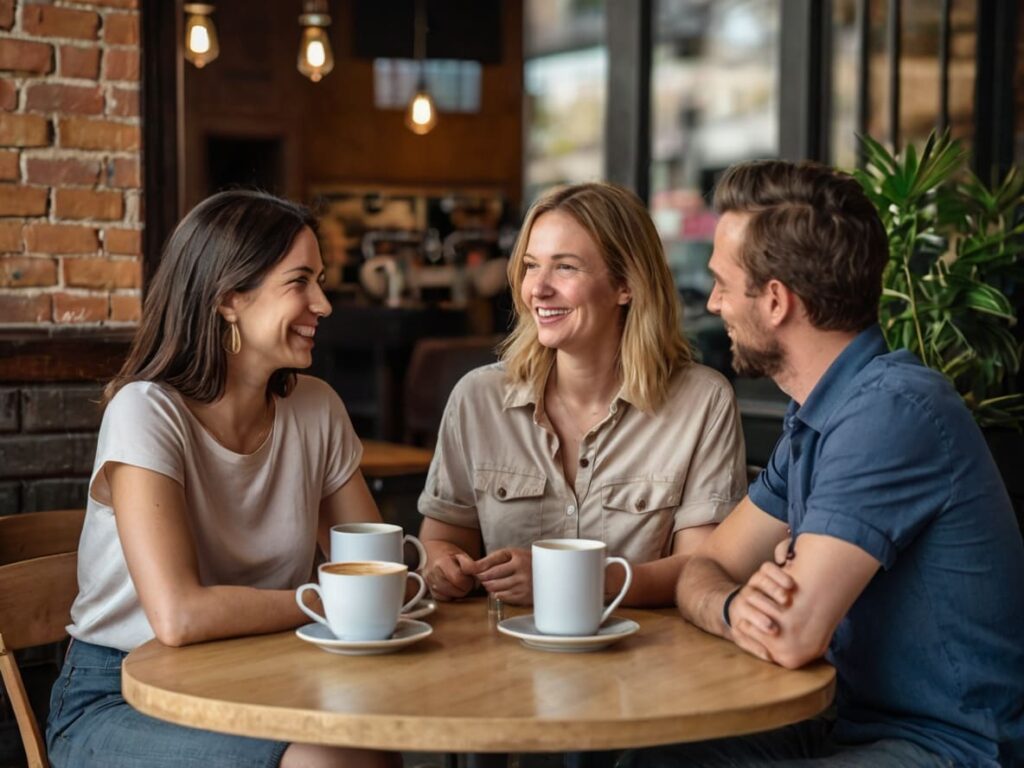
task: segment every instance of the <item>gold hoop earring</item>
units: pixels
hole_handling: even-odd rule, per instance
[[[235,322],[228,321],[228,328],[225,332],[223,343],[224,348],[230,355],[236,355],[240,352],[242,344],[240,332]]]

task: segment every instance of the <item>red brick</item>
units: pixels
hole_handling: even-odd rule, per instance
[[[105,43],[117,45],[139,45],[139,15],[135,13],[109,13],[104,16],[103,27],[103,39]]]
[[[103,233],[104,246],[107,253],[123,255],[140,255],[142,247],[142,230],[106,228]]]
[[[51,318],[51,298],[49,294],[33,295],[13,294],[0,294],[0,324],[9,323],[32,323],[49,322]]]
[[[66,184],[81,185],[95,185],[99,178],[101,163],[97,160],[83,160],[75,158],[29,158],[26,162],[26,179],[28,183],[58,186]]]
[[[116,158],[107,164],[107,186],[123,188],[141,188],[141,171],[139,159]]]
[[[91,120],[83,118],[68,118],[59,120],[59,144],[63,147],[109,150],[137,150],[140,146],[140,126],[101,120]],[[0,144],[2,144],[2,133],[0,133]]]
[[[79,114],[99,114],[103,112],[104,102],[102,91],[98,85],[89,87],[43,83],[30,86],[26,89],[26,99],[25,110],[31,112],[53,112]]]
[[[47,211],[48,189],[39,187],[28,187],[18,184],[0,184],[0,216],[38,216],[45,215]]]
[[[0,286],[9,288],[51,286],[57,283],[56,260],[51,259],[24,257],[2,257],[0,261]]]
[[[17,181],[20,175],[19,160],[20,154],[16,151],[0,151],[0,180],[13,181]]]
[[[100,322],[107,319],[109,303],[107,295],[87,295],[66,293],[53,294],[53,314],[54,322],[67,324],[72,323],[81,323]]]
[[[8,30],[13,26],[14,16],[14,0],[0,0],[0,28]]]
[[[0,113],[0,146],[47,146],[50,142],[49,120],[36,115],[28,115]]]
[[[112,7],[126,9],[139,9],[139,0],[91,0],[92,5]]]
[[[17,89],[15,83],[10,78],[0,78],[0,109],[7,111],[13,111],[17,106]]]
[[[107,49],[103,57],[103,78],[112,81],[138,81],[140,77],[140,56],[138,50]]]
[[[39,36],[84,39],[96,39],[99,26],[99,15],[95,12],[70,9],[38,4],[24,5],[22,12],[22,27],[29,34]]]
[[[55,190],[54,210],[56,217],[66,219],[92,219],[113,220],[122,219],[124,211],[123,193],[111,191],[99,191],[84,189],[62,188]]]
[[[112,294],[110,298],[111,309],[110,316],[110,320],[121,322],[139,322],[141,315],[141,300],[138,295]]]
[[[96,253],[100,247],[96,229],[85,226],[38,223],[25,226],[25,242],[26,250],[31,253],[60,254]]]
[[[21,222],[13,221],[0,221],[0,251],[11,252],[20,252],[22,249],[22,233],[23,227]]]
[[[69,286],[110,290],[117,288],[138,288],[141,283],[141,272],[139,262],[135,260],[112,260],[101,258],[82,259],[74,258],[63,260],[63,269],[65,284]]]
[[[98,79],[100,67],[100,49],[96,47],[84,47],[64,45],[59,47],[58,64],[58,74],[64,77],[73,78]]]
[[[112,115],[124,117],[136,117],[140,116],[140,93],[138,88],[110,88],[107,106],[107,113]]]
[[[49,44],[5,38],[0,40],[0,70],[37,73],[41,74],[51,72],[53,64],[53,47]]]

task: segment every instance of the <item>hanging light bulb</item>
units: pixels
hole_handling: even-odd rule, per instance
[[[186,21],[184,57],[200,69],[219,56],[219,47],[216,29],[211,16],[215,7],[209,3],[185,3],[183,7],[188,17]]]
[[[437,124],[437,108],[426,84],[425,69],[427,25],[426,23],[425,0],[416,0],[414,24],[414,56],[419,63],[420,71],[416,89],[407,108],[405,122],[408,128],[418,135],[424,135],[430,132]]]
[[[418,135],[424,135],[430,132],[437,124],[437,111],[436,106],[426,86],[425,79],[421,76],[415,93],[407,109],[405,122],[408,128]]]
[[[327,0],[306,0],[303,6],[303,13],[299,17],[299,24],[303,27],[300,43],[297,64],[298,71],[314,82],[318,82],[334,68],[334,58],[326,28],[331,24],[331,18],[327,13]]]

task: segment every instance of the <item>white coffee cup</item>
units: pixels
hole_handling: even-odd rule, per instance
[[[382,640],[392,636],[401,612],[418,602],[426,591],[425,581],[418,573],[410,572],[405,564],[376,561],[323,563],[318,570],[319,584],[310,583],[300,586],[296,592],[296,601],[301,610],[314,620],[328,627],[338,639],[355,641]],[[305,591],[311,589],[320,596],[326,616],[321,616],[304,604],[302,598]],[[403,604],[406,582],[410,578],[419,582],[419,589],[413,598]]]
[[[600,626],[619,604],[630,587],[632,576],[631,566],[624,558],[606,556],[606,545],[601,541],[582,539],[548,539],[532,544],[532,565],[535,626],[540,633],[567,636],[590,636],[596,634]],[[604,591],[605,569],[612,563],[619,563],[625,569],[625,580],[621,590],[608,606],[604,607]]]
[[[420,571],[428,560],[423,546],[417,538],[411,535],[404,535],[401,526],[384,523],[349,523],[336,525],[331,528],[330,550],[331,562],[372,561],[404,563],[404,543],[408,542],[416,549],[418,556],[418,564],[414,570]]]

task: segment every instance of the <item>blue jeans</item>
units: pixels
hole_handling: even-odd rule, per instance
[[[233,768],[240,767],[277,768],[288,743],[222,734],[175,725],[141,714],[125,701],[121,693],[121,662],[127,654],[118,650],[73,640],[62,670],[52,690],[46,732],[47,747],[52,768]]]
[[[832,723],[820,717],[778,729],[746,736],[675,745],[628,752],[617,764],[617,768],[666,768],[680,766],[696,768],[847,768],[954,768],[951,761],[934,754],[907,740],[888,739],[866,744],[840,745],[831,739]]]

